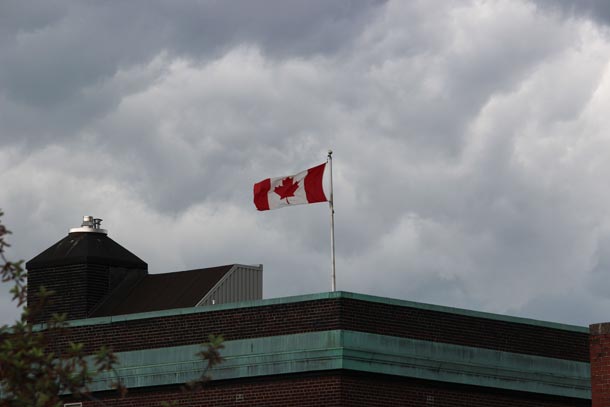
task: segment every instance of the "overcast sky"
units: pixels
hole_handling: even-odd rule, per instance
[[[6,212],[3,221],[12,231],[9,258],[27,260],[58,241],[87,214],[102,218],[110,237],[146,261],[152,274],[234,263],[263,264],[265,298],[330,291],[329,209],[326,203],[258,212],[252,203],[252,184],[264,178],[292,174],[326,161],[326,149],[333,148],[336,220],[337,286],[341,290],[581,325],[610,320],[610,5],[607,0],[381,1],[336,0],[65,2],[0,1],[0,207]],[[11,322],[16,314],[6,288],[0,291],[0,322]]]

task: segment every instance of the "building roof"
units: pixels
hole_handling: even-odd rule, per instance
[[[27,269],[52,267],[84,263],[118,266],[141,269],[147,269],[147,263],[142,260],[103,233],[69,233],[68,235],[26,263]]]
[[[589,356],[589,328],[580,327],[345,292],[332,292],[290,297],[69,321],[69,332],[76,336],[89,335],[88,347],[93,350],[101,344],[111,345],[121,362],[117,372],[128,387],[159,390],[197,378],[202,372],[196,355],[209,333],[222,333],[226,340],[222,352],[226,362],[211,373],[213,380],[268,379],[304,374],[310,377],[332,371],[353,372],[362,377],[379,374],[392,382],[415,385],[421,393],[463,387],[459,394],[481,390],[487,394],[501,394],[504,400],[515,397],[508,405],[542,405],[544,397],[554,398],[554,405],[586,405],[591,396]],[[109,391],[107,376],[94,383],[94,391]],[[455,404],[470,405],[461,398]],[[386,391],[385,385],[377,389],[380,393]],[[562,404],[556,397],[566,397]],[[483,402],[476,405],[496,405]]]
[[[125,286],[117,288],[93,313],[91,317],[109,316],[181,308],[196,306],[211,289],[232,269],[233,264],[215,267],[159,274],[149,274],[141,276],[137,281],[128,281]]]

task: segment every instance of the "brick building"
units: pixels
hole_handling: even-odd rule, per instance
[[[102,376],[95,384],[95,395],[110,406],[153,406],[168,400],[177,400],[181,406],[481,406],[518,407],[610,406],[610,351],[610,325],[600,324],[587,328],[344,292],[335,292],[262,300],[262,266],[233,265],[149,276],[146,263],[108,237],[97,220],[87,217],[83,225],[27,263],[31,290],[43,285],[59,292],[50,312],[67,312],[71,320],[68,335],[61,340],[84,342],[90,351],[109,344],[122,361],[118,373],[130,391],[125,399],[117,399]],[[222,334],[226,339],[223,355],[226,361],[211,372],[213,380],[202,391],[184,393],[180,385],[199,376],[204,366],[195,355],[209,334]],[[83,406],[95,405],[91,402],[83,401]]]

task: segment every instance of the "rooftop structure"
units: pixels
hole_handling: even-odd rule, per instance
[[[262,300],[262,266],[229,265],[162,274],[148,274],[146,263],[109,238],[92,216],[81,228],[72,229],[69,235],[27,263],[33,288],[50,285],[58,294],[54,311],[69,312],[70,320],[66,335],[54,345],[59,349],[70,341],[82,342],[91,353],[102,345],[111,346],[121,361],[117,372],[129,389],[127,400],[121,400],[109,389],[107,377],[99,377],[95,385],[96,396],[109,406],[148,406],[171,400],[187,405],[247,406],[370,406],[517,407],[609,406],[610,328],[604,324],[589,328],[345,292],[335,292]],[[196,354],[211,333],[225,336],[224,362],[211,372],[213,380],[200,392],[183,393],[181,385],[200,376],[203,366]],[[88,407],[93,402],[71,400]]]
[[[26,263],[28,271],[28,298],[31,306],[38,300],[38,290],[42,286],[55,292],[54,300],[34,322],[44,322],[54,312],[67,314],[69,319],[73,319],[151,311],[257,299],[262,298],[262,266],[230,265],[159,274],[149,274],[147,264],[108,236],[108,231],[101,228],[101,219],[86,215],[81,226],[71,229],[68,235]]]

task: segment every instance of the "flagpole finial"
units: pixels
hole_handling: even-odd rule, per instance
[[[330,148],[328,151],[328,156],[330,157],[332,154],[333,152]]]

